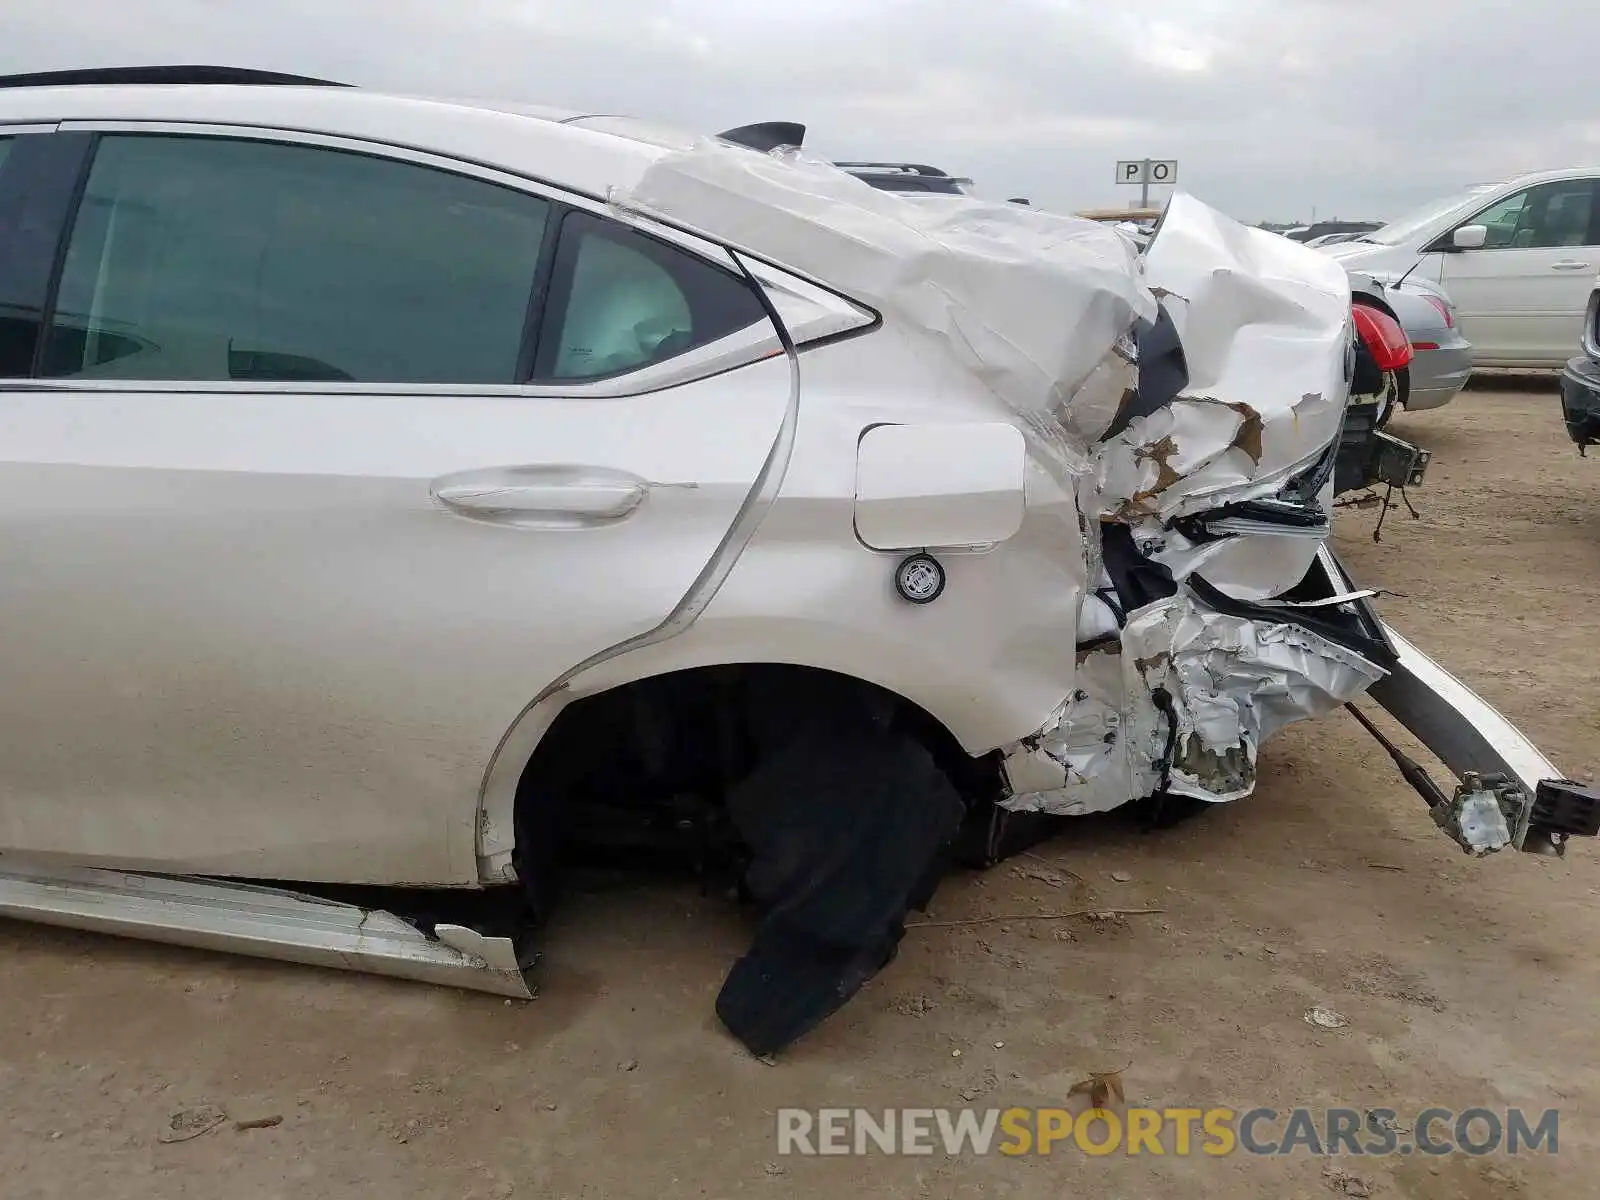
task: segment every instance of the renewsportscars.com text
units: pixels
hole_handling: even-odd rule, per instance
[[[913,1108],[871,1110],[858,1108],[778,1109],[776,1128],[778,1154],[821,1155],[1044,1155],[1066,1149],[1093,1155],[1265,1155],[1354,1156],[1558,1153],[1559,1111],[1473,1108],[1457,1111],[1433,1106],[1407,1115],[1388,1109],[1328,1108],[1324,1109],[1132,1108],[1123,1113],[1094,1108],[1076,1114],[1065,1108]]]

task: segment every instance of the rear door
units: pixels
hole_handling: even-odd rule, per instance
[[[445,883],[476,880],[474,812],[484,769],[522,707],[575,665],[666,623],[719,553],[771,453],[793,398],[791,365],[751,284],[717,248],[626,227],[538,185],[430,157],[286,133],[123,127],[73,132],[86,156],[42,338],[31,361],[0,381],[0,551],[5,555],[0,675],[0,850],[135,867],[310,880]]]
[[[1574,353],[1591,280],[1600,266],[1600,207],[1596,200],[1596,180],[1580,179],[1540,184],[1509,196],[1461,224],[1484,224],[1490,230],[1484,249],[1443,254],[1442,284],[1455,304],[1463,334],[1473,345],[1476,362],[1497,365],[1558,366]]]

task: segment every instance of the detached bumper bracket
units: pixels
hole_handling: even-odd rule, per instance
[[[1600,836],[1600,790],[1566,779],[1536,745],[1497,710],[1377,616],[1363,600],[1356,605],[1376,622],[1393,655],[1383,664],[1389,673],[1370,688],[1367,695],[1421,742],[1462,784],[1448,797],[1420,765],[1409,759],[1352,705],[1356,718],[1391,754],[1406,779],[1427,802],[1441,826],[1470,852],[1481,853],[1507,845],[1526,852],[1561,855],[1569,838]],[[1326,545],[1318,556],[1332,588],[1351,591],[1353,583]],[[1494,820],[1493,808],[1499,807],[1506,824],[1501,831]]]

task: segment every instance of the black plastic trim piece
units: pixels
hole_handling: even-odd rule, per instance
[[[786,146],[798,148],[803,145],[806,129],[806,125],[796,122],[770,121],[741,126],[715,135],[722,140],[764,153]]]
[[[298,75],[246,68],[206,65],[148,65],[51,71],[0,76],[0,88],[71,86],[157,85],[260,85],[349,87],[354,85]]]
[[[904,162],[850,161],[837,161],[832,165],[848,171],[867,170],[895,170],[904,171],[921,176],[940,178],[951,178],[946,171],[930,165]]]
[[[1229,596],[1197,574],[1191,574],[1185,583],[1202,603],[1222,614],[1250,620],[1295,625],[1344,647],[1388,671],[1398,665],[1398,656],[1386,638],[1370,634],[1358,623],[1354,629],[1348,619],[1339,621],[1320,615],[1317,610],[1301,608],[1289,609],[1242,600]]]
[[[532,379],[536,368],[539,342],[555,266],[561,228],[568,214],[578,210],[557,201],[549,201],[549,209],[526,313],[523,340],[519,353],[515,378],[518,383],[526,383]]]
[[[1538,783],[1529,828],[1569,836],[1600,836],[1600,790],[1569,780],[1543,780]]]
[[[1101,523],[1102,561],[1120,602],[1119,623],[1125,619],[1125,614],[1175,594],[1178,587],[1169,569],[1143,555],[1135,545],[1131,529],[1125,524]]]
[[[96,134],[74,132],[30,134],[15,137],[0,173],[0,378],[33,378],[45,340],[44,330],[52,302],[67,230],[81,194]]]
[[[1282,526],[1286,531],[1325,529],[1329,523],[1328,515],[1316,503],[1269,498],[1230,503],[1198,515],[1178,518],[1171,522],[1171,527],[1196,544],[1212,542],[1235,536],[1231,531],[1213,532],[1208,525],[1227,519],[1245,520]]]
[[[1323,610],[1264,604],[1232,598],[1197,574],[1188,575],[1185,584],[1199,601],[1219,613],[1262,622],[1296,625],[1351,650],[1388,671],[1399,661],[1396,652],[1384,634],[1382,623],[1365,597],[1351,602],[1357,613],[1353,620],[1349,613],[1330,616]],[[1126,613],[1177,593],[1178,585],[1167,568],[1143,555],[1135,545],[1131,531],[1125,526],[1107,523],[1102,525],[1102,560]],[[1326,599],[1350,586],[1346,578],[1327,578],[1320,559],[1314,561],[1301,581],[1281,599],[1304,601]]]
[[[1600,444],[1600,361],[1583,354],[1570,360],[1562,374],[1560,388],[1563,421],[1570,439],[1580,448]]]
[[[1155,322],[1141,322],[1134,335],[1138,352],[1136,388],[1133,395],[1126,400],[1100,438],[1101,443],[1108,441],[1122,432],[1136,419],[1152,414],[1169,405],[1188,384],[1189,378],[1185,354],[1174,322],[1164,307],[1159,307]]]

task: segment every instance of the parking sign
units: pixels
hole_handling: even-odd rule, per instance
[[[1162,160],[1144,159],[1119,161],[1116,167],[1116,183],[1142,186],[1176,184],[1179,166],[1176,160]]]

